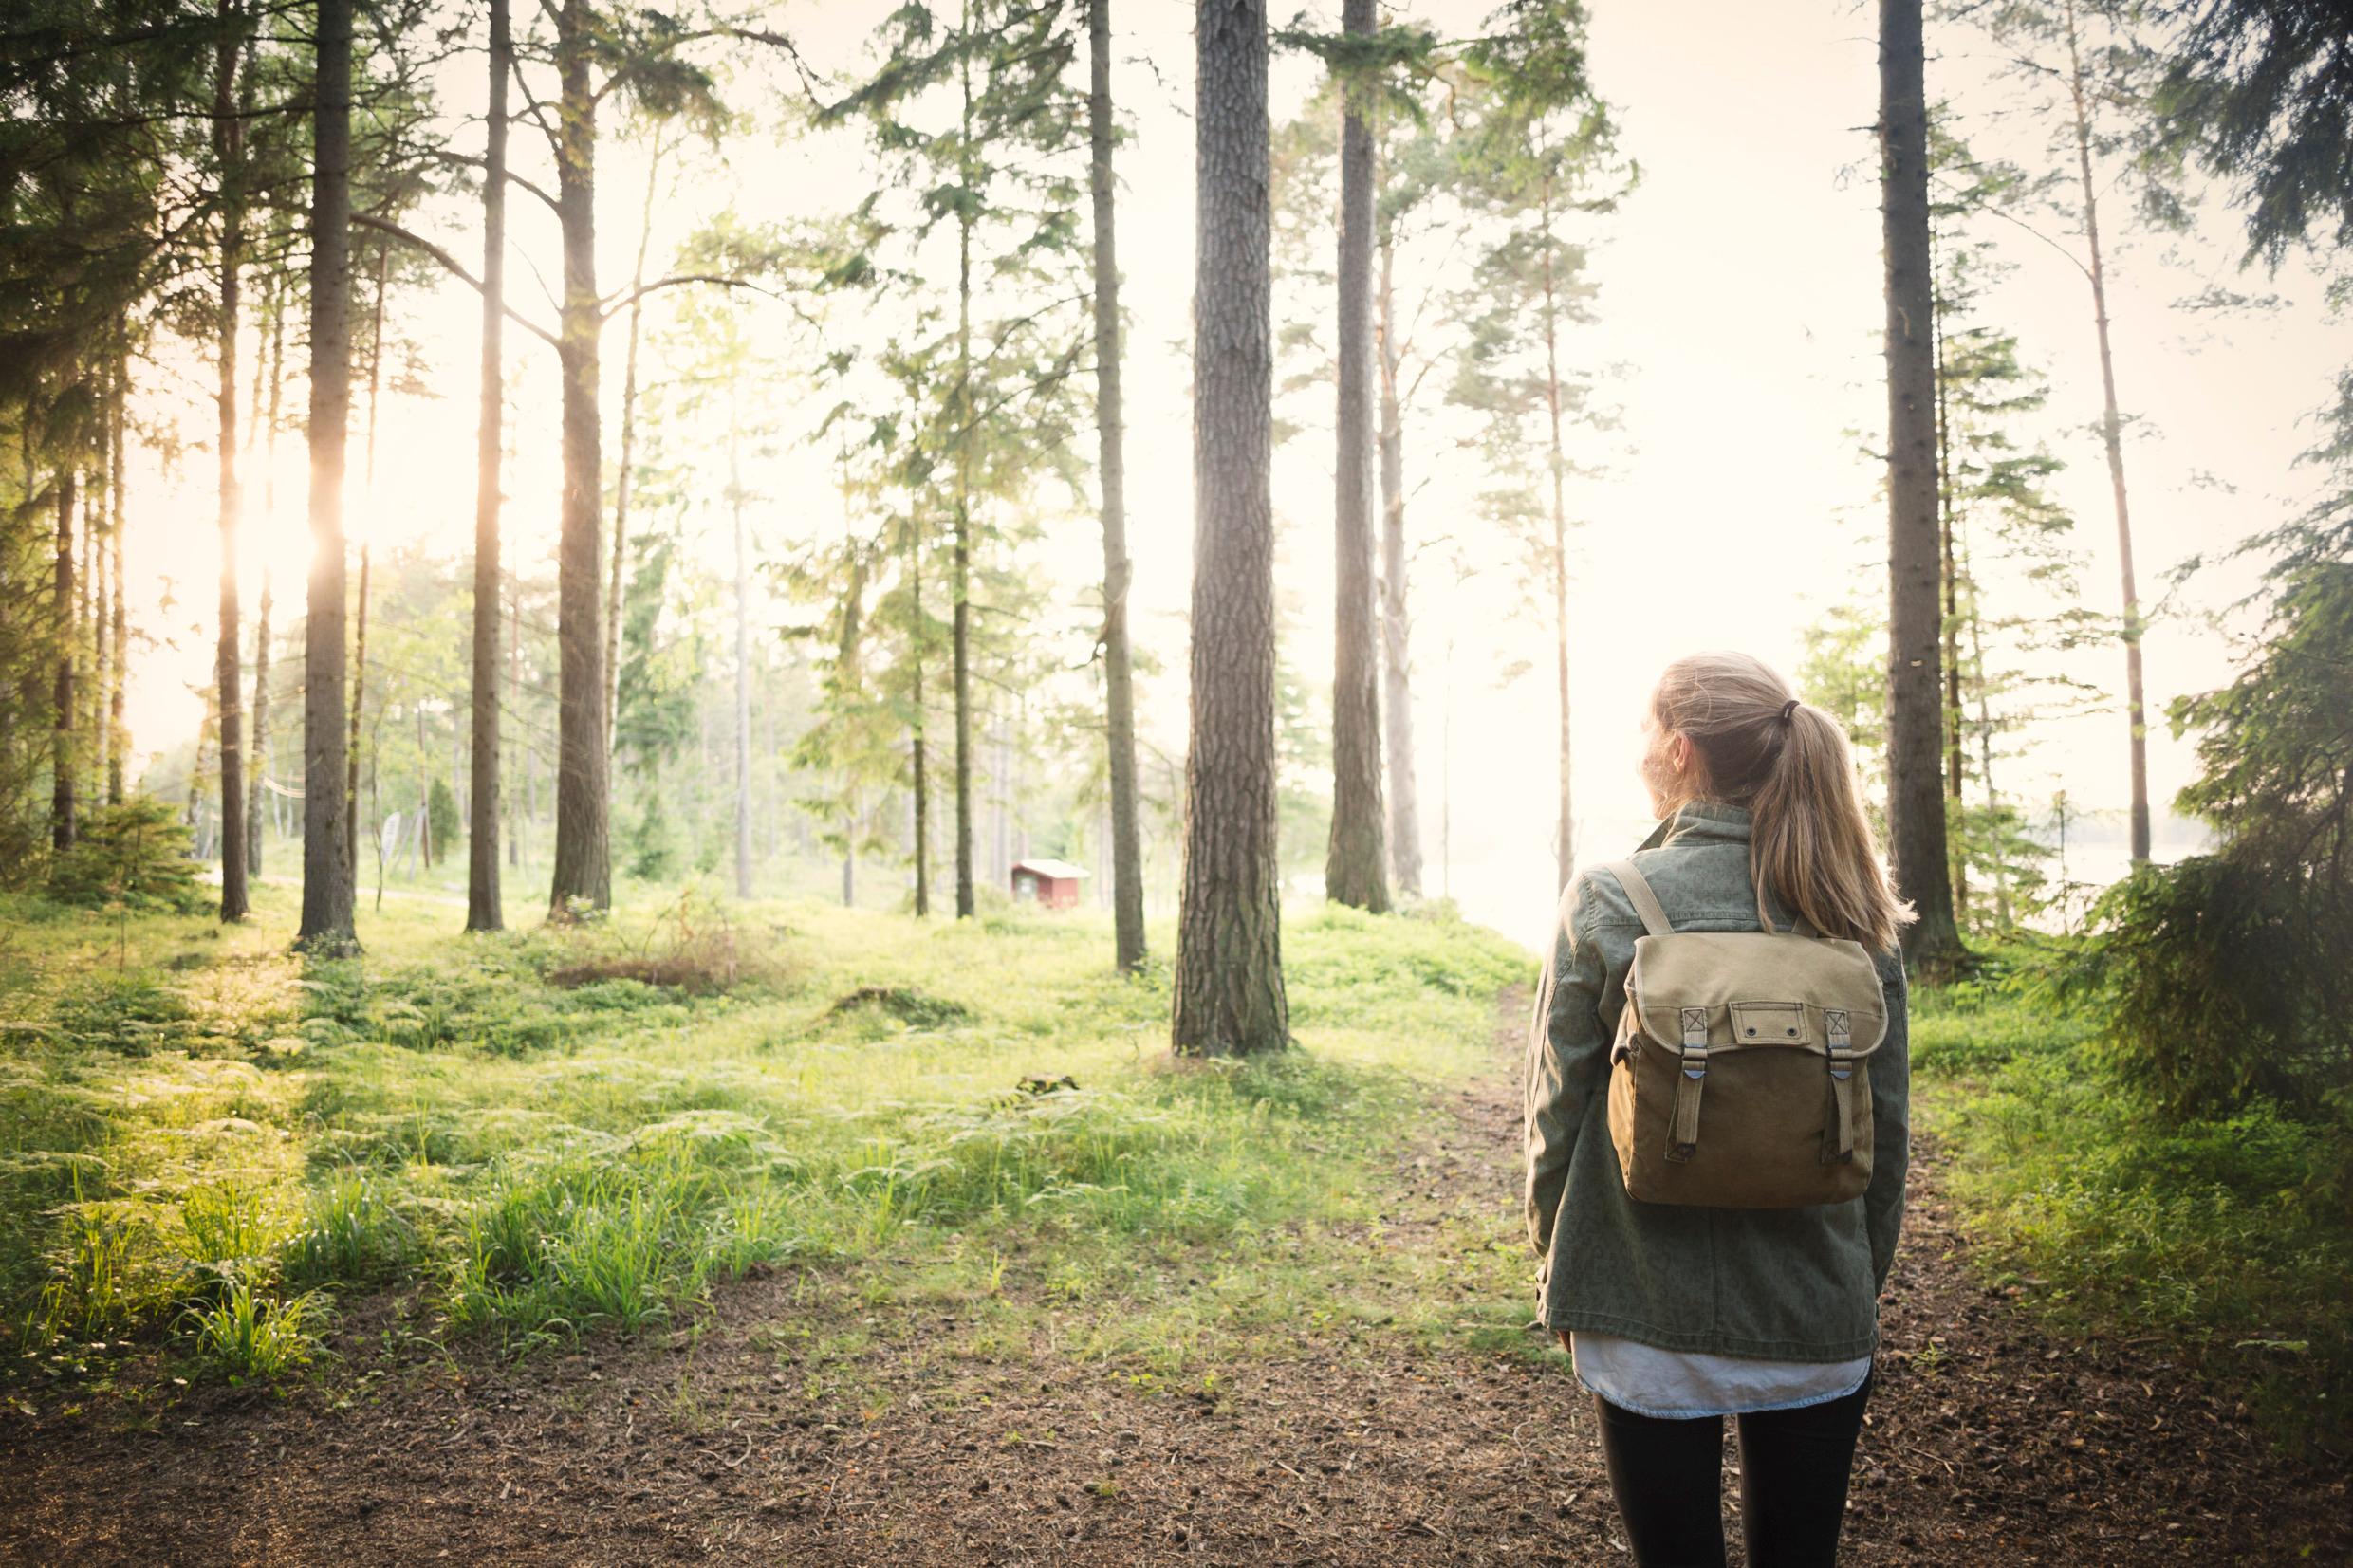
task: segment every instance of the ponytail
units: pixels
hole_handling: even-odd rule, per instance
[[[1845,734],[1831,714],[1796,699],[1771,669],[1747,655],[1719,653],[1688,656],[1667,667],[1653,700],[1660,729],[1687,736],[1704,766],[1711,795],[1751,813],[1751,863],[1761,925],[1772,930],[1767,908],[1768,891],[1825,936],[1851,939],[1874,952],[1894,949],[1899,929],[1916,918],[1888,883],[1863,808]]]

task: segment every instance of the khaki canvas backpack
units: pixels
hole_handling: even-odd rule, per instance
[[[1624,860],[1604,867],[1617,876],[1647,930],[1636,942],[1612,1061],[1607,1117],[1627,1192],[1640,1202],[1774,1209],[1841,1202],[1862,1195],[1871,1178],[1874,1117],[1868,1062],[1888,1026],[1881,981],[1871,957],[1859,943],[1798,932],[1675,932],[1641,872]]]

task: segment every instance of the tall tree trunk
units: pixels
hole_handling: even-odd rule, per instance
[[[858,833],[861,815],[860,790],[853,784],[847,793],[847,811],[841,871],[841,895],[843,908],[854,907],[856,902]]]
[[[240,617],[237,550],[242,493],[237,463],[237,363],[244,227],[241,161],[244,134],[234,94],[244,43],[232,30],[237,21],[233,0],[221,0],[217,14],[225,35],[216,48],[213,143],[220,173],[222,219],[217,331],[217,523],[221,553],[215,674],[218,687],[222,882],[219,914],[225,924],[243,920],[250,907],[247,867]]]
[[[185,815],[192,833],[192,857],[199,861],[210,860],[215,852],[204,807],[203,777],[212,765],[210,758],[214,747],[217,697],[216,689],[209,684],[203,691],[203,710],[195,747],[188,787]]]
[[[958,204],[958,298],[956,415],[956,492],[954,521],[952,606],[952,673],[954,695],[955,909],[958,919],[974,914],[970,619],[970,590],[973,427],[971,329],[972,325],[972,246],[973,223],[973,93],[971,78],[971,4],[965,0],[960,26],[959,75],[962,99],[959,148],[959,179],[967,194]]]
[[[499,853],[501,748],[499,698],[503,404],[503,293],[508,82],[512,57],[509,0],[491,0],[486,173],[483,211],[484,242],[471,665],[468,906],[467,932],[503,930],[503,896]]]
[[[53,687],[51,837],[53,850],[61,854],[76,844],[78,825],[75,724],[76,662],[74,520],[79,481],[69,463],[60,467],[54,489],[55,544],[53,597],[57,655]]]
[[[735,664],[734,718],[734,878],[737,898],[748,900],[751,895],[750,670],[749,592],[749,555],[745,525],[740,457],[740,433],[733,412],[740,406],[736,397],[730,396],[729,465],[729,497],[732,523]]]
[[[1414,898],[1422,895],[1422,858],[1414,750],[1410,650],[1409,571],[1405,531],[1406,500],[1402,461],[1401,403],[1399,385],[1400,352],[1396,337],[1392,246],[1384,239],[1379,249],[1376,339],[1380,379],[1379,452],[1382,504],[1380,603],[1383,651],[1384,739],[1386,747],[1390,860],[1399,894]]]
[[[1977,721],[1981,781],[1984,785],[1988,829],[1996,836],[1992,841],[1992,867],[1994,882],[1996,925],[2006,932],[2012,925],[2006,849],[2002,839],[2001,805],[1993,776],[1992,723],[1990,710],[1989,681],[1986,669],[1981,607],[1973,592],[1967,606]],[[1963,576],[1968,574],[1968,551],[1956,523],[1956,548]]]
[[[372,532],[362,537],[357,600],[357,617],[353,654],[346,785],[350,798],[351,838],[347,848],[356,876],[359,826],[362,819],[358,806],[367,657],[367,632],[372,573]],[[378,246],[368,381],[368,405],[364,452],[363,487],[372,510],[374,494],[376,441],[380,392],[380,364],[389,258],[388,242]],[[380,822],[373,798],[366,819],[372,835]]]
[[[520,647],[519,584],[509,579],[507,584],[508,601],[507,675],[504,706],[512,710],[518,747],[524,759],[528,779],[535,780],[535,752],[522,716],[522,689],[520,683]],[[508,867],[521,871],[521,842],[524,821],[514,796],[507,797],[508,818],[507,827]],[[535,782],[530,792],[535,796]]]
[[[274,578],[272,568],[266,556],[257,615],[252,706],[252,752],[247,794],[247,846],[250,875],[258,878],[263,872],[266,818],[264,798],[270,755],[269,708]],[[270,290],[270,341],[267,377],[267,413],[259,415],[266,433],[260,444],[264,470],[264,522],[275,522],[275,452],[282,412],[286,299],[283,284]]]
[[[1543,177],[1540,212],[1544,282],[1544,325],[1547,358],[1547,400],[1549,434],[1549,469],[1558,725],[1558,813],[1556,828],[1556,869],[1561,888],[1572,881],[1576,867],[1572,777],[1572,714],[1569,672],[1569,627],[1566,588],[1567,578],[1566,520],[1565,503],[1566,456],[1563,436],[1564,397],[1559,367],[1559,306],[1553,232],[1554,212],[1552,177],[1548,168]]]
[[[2103,398],[2102,430],[2117,525],[2125,657],[2131,800],[2130,854],[2135,864],[2147,862],[2151,854],[2152,825],[2147,776],[2147,752],[2141,644],[2143,630],[2138,598],[2119,406],[2090,146],[2090,109],[2078,42],[2077,6],[2068,0],[2065,10],[2074,131],[2079,166]]]
[[[313,549],[306,593],[305,698],[305,817],[303,909],[298,941],[311,951],[337,952],[355,950],[349,796],[341,785],[346,778],[345,677],[345,562],[342,514],[349,403],[349,186],[352,0],[318,0],[316,30],[318,53],[310,278],[309,384],[310,517]]]
[[[91,674],[82,694],[86,715],[82,724],[90,744],[86,757],[89,797],[94,802],[103,799],[112,757],[108,700],[112,678],[109,631],[112,601],[120,592],[120,581],[110,578],[111,520],[120,477],[115,464],[111,415],[116,397],[116,363],[109,358],[100,377],[101,415],[99,461],[102,478],[102,507],[93,502],[83,543],[92,585],[87,631]]]
[[[269,692],[273,579],[271,568],[265,563],[256,618],[251,709],[251,751],[245,793],[246,844],[250,876],[259,879],[264,870],[265,823],[263,799],[269,757]]]
[[[411,708],[416,732],[416,742],[418,763],[416,848],[416,861],[420,871],[429,872],[435,860],[435,846],[431,835],[430,795],[430,769],[427,762],[426,729],[422,703],[412,701]]]
[[[919,919],[930,913],[929,807],[923,646],[928,630],[924,620],[921,569],[921,507],[912,507],[908,526],[908,572],[910,588],[911,700],[912,723],[910,751],[914,855],[916,871],[915,912]]]
[[[661,126],[658,120],[652,147],[640,223],[640,238],[633,272],[622,395],[621,446],[616,484],[615,517],[605,627],[605,720],[608,755],[608,791],[611,787],[609,756],[617,742],[619,666],[625,587],[625,558],[630,507],[634,491],[634,466],[642,307],[641,296],[661,155]]]
[[[1131,569],[1126,544],[1121,329],[1116,242],[1110,0],[1090,0],[1090,189],[1093,221],[1094,328],[1096,339],[1098,439],[1104,564],[1102,643],[1104,657],[1116,964],[1122,972],[1133,972],[1142,966],[1146,944],[1137,793],[1135,719],[1128,606]]]
[[[1957,920],[1966,918],[1968,910],[1967,877],[1968,851],[1964,801],[1965,761],[1960,662],[1958,653],[1959,622],[1958,575],[1955,557],[1956,498],[1951,477],[1952,436],[1942,301],[1934,300],[1932,359],[1936,391],[1938,532],[1942,599],[1941,641],[1944,679],[1945,784],[1948,802],[1949,861]],[[1932,222],[1931,238],[1932,291],[1936,275],[1936,236]]]
[[[123,342],[123,323],[118,317],[114,395],[109,413],[109,548],[115,590],[112,606],[110,680],[106,694],[108,743],[106,791],[109,804],[121,804],[124,798],[127,745],[126,710],[128,626],[124,568],[124,537],[127,515],[126,437],[129,376],[127,345]]]
[[[596,98],[591,82],[593,53],[599,46],[596,17],[587,0],[563,0],[556,29],[560,89],[559,219],[565,254],[560,339],[564,484],[560,527],[558,633],[560,657],[556,843],[549,906],[550,918],[568,919],[575,900],[599,911],[610,907],[608,748],[604,732],[604,656],[600,599],[602,486],[599,363],[602,307],[596,288],[594,189]]]
[[[844,592],[835,670],[836,690],[846,694],[860,692],[862,679],[863,597],[868,576],[867,557],[862,549],[852,545],[849,556],[849,579]],[[846,775],[844,796],[845,808],[842,873],[842,895],[844,907],[854,907],[856,896],[856,872],[860,831],[862,821],[862,793],[854,770]],[[848,491],[843,489],[845,523],[848,519]]]
[[[1441,896],[1451,899],[1451,843],[1452,805],[1451,774],[1454,688],[1453,678],[1454,638],[1450,636],[1445,652],[1444,704],[1441,737]]]
[[[1280,1049],[1288,1042],[1288,1005],[1281,967],[1274,694],[1275,641],[1270,489],[1271,361],[1267,17],[1264,0],[1202,0],[1196,22],[1196,260],[1194,414],[1195,542],[1191,626],[1191,725],[1186,767],[1187,811],[1172,1034],[1179,1054],[1232,1055]]]
[[[1941,777],[1942,713],[1933,319],[1921,0],[1881,0],[1881,124],[1889,426],[1890,613],[1888,822],[1897,883],[1919,916],[1903,936],[1907,957],[1930,973],[1944,971],[1958,955]]]
[[[1375,578],[1373,356],[1370,328],[1374,231],[1374,170],[1366,87],[1354,78],[1345,81],[1341,150],[1341,205],[1337,265],[1336,552],[1335,660],[1332,742],[1333,799],[1325,870],[1326,897],[1376,913],[1389,909],[1385,812],[1382,801],[1379,658],[1376,637]],[[1370,38],[1375,24],[1373,0],[1343,0],[1343,31],[1354,38]]]
[[[76,764],[83,776],[76,780],[77,800],[86,802],[94,798],[96,780],[89,767],[96,754],[97,731],[93,703],[97,659],[96,634],[97,581],[96,550],[102,526],[103,493],[106,481],[102,460],[85,473],[83,483],[83,522],[79,533],[78,547],[81,553],[72,622],[77,675],[75,689],[76,710],[71,719],[77,734]]]

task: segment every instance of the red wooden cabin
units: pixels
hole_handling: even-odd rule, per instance
[[[1016,861],[1010,869],[1010,891],[1015,903],[1036,903],[1050,909],[1074,908],[1081,902],[1080,881],[1091,874],[1083,868],[1058,859],[1042,858]]]

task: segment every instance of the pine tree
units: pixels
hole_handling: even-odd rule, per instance
[[[1960,954],[1948,859],[1942,766],[1941,582],[1936,472],[1936,389],[1924,54],[1920,0],[1881,0],[1880,10],[1881,100],[1880,116],[1886,310],[1888,495],[1890,546],[1888,829],[1896,883],[1919,916],[1903,933],[1906,957],[1927,973],[1947,971]]]
[[[1564,887],[1573,877],[1576,861],[1570,682],[1569,528],[1565,487],[1574,469],[1564,435],[1566,421],[1605,422],[1587,403],[1593,375],[1563,368],[1564,330],[1588,319],[1593,291],[1583,248],[1565,237],[1564,225],[1573,214],[1608,212],[1630,184],[1631,173],[1615,163],[1612,127],[1585,75],[1583,9],[1575,0],[1511,0],[1491,21],[1492,33],[1469,51],[1466,64],[1493,92],[1493,105],[1467,148],[1487,212],[1504,230],[1478,264],[1481,304],[1468,306],[1473,339],[1455,386],[1456,399],[1485,410],[1506,453],[1505,483],[1488,503],[1534,545],[1552,601],[1558,726],[1557,875]],[[1542,413],[1537,445],[1545,501],[1531,507],[1527,420]]]
[[[504,362],[503,348],[508,124],[507,97],[513,58],[508,0],[489,0],[489,101],[486,122],[476,507],[472,569],[470,718],[471,722],[470,812],[467,931],[489,932],[504,929],[498,833],[502,787],[499,682]]]
[[[2132,183],[2141,224],[2158,231],[2177,231],[2188,222],[2177,157],[2162,147],[2158,132],[2158,97],[2165,62],[2144,34],[2144,9],[2124,0],[2023,0],[1990,11],[1986,24],[2022,84],[2029,110],[2049,132],[2047,175],[2031,187],[2053,214],[2081,236],[2079,243],[2053,242],[2076,263],[2088,288],[2103,397],[2099,430],[2108,470],[2117,543],[2121,612],[2115,630],[2124,653],[2132,856],[2136,863],[2147,860],[2152,846],[2141,639],[2145,631],[2136,572],[2116,351],[2107,296],[2113,258],[2103,226],[2102,194],[2122,181]]]
[[[221,36],[215,47],[212,143],[218,187],[219,219],[217,346],[217,412],[218,527],[221,554],[216,665],[219,734],[222,890],[219,912],[223,923],[241,922],[249,910],[244,741],[237,544],[243,491],[237,469],[238,414],[236,377],[245,242],[244,125],[251,95],[239,89],[247,60],[246,22],[232,0],[220,0]]]
[[[1275,645],[1270,467],[1272,348],[1270,321],[1267,16],[1262,0],[1204,0],[1196,23],[1196,276],[1195,304],[1194,451],[1195,523],[1184,865],[1176,968],[1173,1042],[1179,1054],[1239,1055],[1280,1049],[1288,1042],[1288,1014],[1281,965],[1273,709]]]
[[[318,0],[311,237],[308,434],[311,456],[309,511],[313,544],[306,604],[305,706],[305,822],[303,907],[298,940],[308,950],[331,955],[357,949],[353,919],[355,875],[349,856],[349,803],[340,784],[346,772],[344,614],[345,591],[342,500],[349,407],[349,185],[352,22],[351,0]]]
[[[1104,676],[1116,962],[1123,972],[1140,968],[1145,953],[1142,870],[1138,814],[1132,657],[1128,628],[1128,596],[1132,575],[1125,544],[1124,458],[1119,271],[1116,260],[1110,0],[1088,0],[1090,81],[1088,118],[1093,232],[1092,272],[1097,387],[1096,415],[1104,566],[1102,650]],[[850,863],[845,859],[844,903],[849,902]]]

